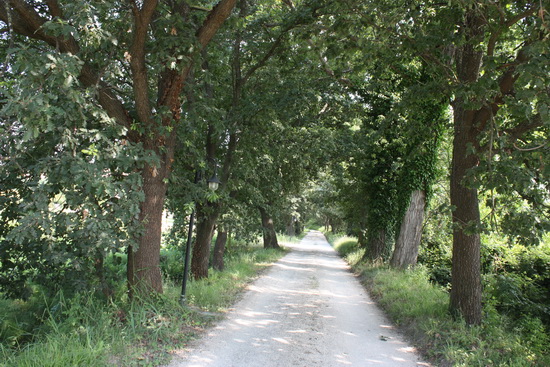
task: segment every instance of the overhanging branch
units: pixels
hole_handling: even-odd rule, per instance
[[[79,50],[79,46],[73,37],[56,37],[48,34],[44,31],[43,26],[48,20],[41,17],[38,13],[31,5],[24,1],[20,0],[0,0],[0,19],[10,26],[14,32],[26,37],[44,42],[50,46],[64,53],[78,54]],[[108,84],[101,81],[96,70],[90,66],[90,64],[85,62],[81,70],[79,80],[84,88],[97,86],[97,98],[98,102],[111,118],[112,118],[119,124],[129,129],[132,121],[129,115]],[[57,1],[49,0],[47,2],[52,15],[58,16],[62,14]]]

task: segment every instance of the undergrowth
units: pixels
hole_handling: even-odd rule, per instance
[[[0,298],[0,367],[126,366],[155,366],[168,362],[171,351],[182,347],[202,329],[212,318],[200,311],[220,312],[230,306],[247,283],[272,262],[284,255],[285,251],[267,250],[257,247],[247,247],[230,255],[226,261],[226,269],[222,272],[212,271],[207,279],[189,282],[187,304],[182,306],[179,301],[180,283],[166,279],[164,294],[146,298],[138,297],[130,302],[123,293],[110,300],[102,299],[91,293],[79,293],[69,298],[60,293],[54,299],[46,300],[38,294],[26,302],[9,300]]]
[[[346,237],[328,236],[333,245],[361,277],[364,284],[369,290],[371,295],[384,310],[390,319],[403,330],[425,356],[439,366],[512,366],[516,367],[531,366],[550,366],[550,357],[548,347],[550,340],[542,323],[538,318],[526,317],[518,321],[498,312],[492,303],[486,302],[484,306],[484,320],[481,326],[468,326],[461,320],[454,320],[448,312],[449,296],[447,289],[429,281],[430,276],[425,268],[420,265],[413,270],[400,271],[384,266],[377,266],[360,261],[364,252],[353,238]]]

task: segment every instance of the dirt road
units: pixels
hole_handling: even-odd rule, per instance
[[[227,319],[216,326],[203,338],[176,355],[169,367],[198,366],[238,367],[331,366],[430,366],[421,362],[414,349],[403,341],[373,303],[358,281],[350,272],[347,265],[333,250],[320,232],[312,231],[300,243],[292,246],[292,252],[273,265],[269,271],[250,285],[243,298],[228,315]]]

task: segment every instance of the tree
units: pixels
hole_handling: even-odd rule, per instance
[[[160,2],[153,0],[123,2],[115,1],[98,3],[49,1],[44,2],[26,2],[22,0],[2,0],[0,4],[0,19],[14,32],[24,37],[25,47],[36,52],[37,59],[61,67],[70,59],[77,63],[78,68],[74,74],[72,89],[85,95],[92,95],[95,105],[125,130],[118,138],[140,145],[156,157],[155,162],[147,162],[141,170],[142,188],[144,196],[140,208],[139,220],[143,226],[143,230],[136,239],[136,246],[128,246],[128,278],[130,290],[137,286],[148,291],[163,292],[159,262],[162,210],[176,145],[176,131],[185,117],[181,109],[184,88],[198,52],[206,47],[235,6],[236,0],[222,0],[203,16],[182,1]],[[29,112],[24,106],[19,106],[18,116]],[[59,86],[54,83],[43,87],[53,90]],[[38,131],[48,127],[38,126]]]
[[[548,126],[544,123],[548,108],[548,84],[547,62],[548,48],[543,46],[548,39],[548,18],[541,2],[529,1],[519,3],[511,1],[463,1],[439,2],[379,1],[334,3],[330,10],[338,10],[341,17],[326,17],[333,33],[340,38],[340,43],[332,43],[327,51],[349,46],[349,53],[377,63],[390,65],[391,70],[399,71],[400,59],[423,64],[431,82],[424,85],[425,91],[432,92],[437,89],[452,104],[454,129],[451,177],[451,200],[453,207],[453,277],[450,306],[454,313],[460,313],[470,325],[481,322],[480,232],[482,228],[478,202],[479,177],[473,176],[481,162],[481,157],[487,153],[490,162],[495,159],[495,149],[513,145],[518,139],[537,147],[544,146],[535,136],[546,137]],[[350,62],[342,62],[341,56],[331,63],[349,66],[339,68],[335,75],[342,75],[345,70],[361,70],[364,66],[357,66]],[[526,200],[540,203],[541,196],[536,194],[537,200]]]
[[[469,324],[481,323],[480,228],[481,222],[480,218],[477,188],[468,180],[470,171],[479,165],[482,133],[495,119],[502,105],[516,98],[515,93],[529,87],[520,76],[530,73],[529,69],[540,64],[539,44],[542,40],[540,26],[537,10],[544,11],[538,3],[516,4],[475,4],[463,10],[461,41],[455,51],[456,78],[460,86],[453,101],[454,119],[454,132],[451,180],[451,204],[456,208],[453,212],[453,220],[455,227],[453,238],[453,264],[452,271],[453,283],[451,291],[451,309],[461,314]],[[540,110],[535,110],[517,122],[508,134],[520,134],[539,127],[542,123],[539,119]],[[500,39],[502,43],[511,41],[520,47],[514,58],[513,49],[504,45],[496,48]],[[542,92],[541,98],[537,102],[545,105],[549,93]],[[476,43],[488,38],[485,48],[480,48]],[[505,31],[513,38],[507,41],[502,36]],[[481,89],[484,93],[471,94],[472,89]],[[542,35],[549,29],[542,28]],[[528,104],[533,101],[521,101]]]
[[[83,114],[78,113],[78,106],[89,103],[87,99],[65,89],[61,95],[39,89],[44,80],[40,63],[21,52],[17,57],[20,62],[25,61],[24,72],[36,74],[34,80],[27,80],[24,91],[18,88],[4,90],[6,97],[24,103],[37,103],[37,109],[22,121],[10,117],[0,120],[1,141],[0,146],[0,261],[1,265],[0,284],[8,296],[19,298],[30,296],[29,281],[44,286],[47,292],[55,292],[62,287],[67,293],[80,290],[98,290],[107,296],[111,296],[113,283],[117,279],[102,264],[107,254],[119,252],[133,242],[133,235],[141,231],[137,218],[142,197],[140,176],[136,172],[145,162],[146,158],[136,160],[132,156],[143,157],[143,151],[137,146],[116,142],[120,132],[119,126],[100,120],[92,107]],[[33,133],[32,125],[42,121],[57,121],[48,131]],[[63,104],[65,108],[56,110],[53,117],[44,107],[52,99]],[[67,68],[57,68],[48,72],[49,79],[66,78]],[[19,75],[20,69],[14,65],[11,71]],[[11,109],[8,102],[5,113]]]
[[[230,195],[230,182],[233,178],[234,157],[243,144],[243,136],[250,128],[259,110],[270,108],[270,105],[278,101],[263,100],[265,105],[258,104],[257,95],[259,90],[265,88],[261,83],[272,83],[274,79],[273,75],[265,74],[260,78],[258,74],[270,67],[274,60],[283,50],[294,28],[312,21],[318,5],[305,1],[300,3],[295,7],[279,4],[268,3],[263,7],[243,0],[238,3],[239,13],[238,20],[229,31],[225,50],[228,64],[216,72],[227,73],[226,75],[218,75],[212,80],[221,81],[221,85],[212,86],[213,91],[227,88],[230,82],[231,93],[214,97],[219,98],[217,107],[222,111],[222,123],[216,126],[212,123],[209,127],[205,142],[206,162],[221,161],[221,200],[202,203],[198,207],[197,239],[193,247],[192,272],[196,279],[207,277],[211,242],[216,223],[226,204],[222,197]]]
[[[418,92],[414,86],[410,85],[403,97],[404,107],[409,119],[409,129],[406,133],[408,140],[403,164],[398,181],[398,217],[401,216],[400,222],[394,249],[390,262],[392,266],[402,268],[416,265],[421,239],[424,220],[424,214],[430,199],[433,185],[437,177],[437,164],[439,147],[445,131],[444,127],[447,117],[445,113],[447,105],[444,100],[438,103],[439,96],[424,93],[425,99],[420,99],[414,95]],[[415,82],[421,82],[426,77],[421,75]]]

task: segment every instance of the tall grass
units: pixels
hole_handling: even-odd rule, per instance
[[[164,294],[146,298],[137,298],[130,302],[123,294],[110,301],[102,300],[92,294],[81,293],[68,300],[61,294],[55,299],[44,303],[33,319],[40,319],[43,323],[30,329],[34,339],[22,345],[9,341],[25,336],[25,325],[18,323],[21,309],[31,309],[18,301],[0,300],[2,324],[0,331],[0,367],[35,367],[40,366],[55,367],[78,366],[155,366],[168,362],[170,351],[184,346],[196,334],[197,329],[209,321],[198,309],[214,312],[222,311],[231,305],[245,285],[263,269],[283,255],[285,251],[267,250],[257,247],[249,247],[232,254],[226,261],[226,270],[222,272],[212,271],[208,279],[190,282],[188,290],[188,305],[179,304],[180,285],[167,280]]]
[[[43,311],[44,322],[39,328],[35,328],[36,335],[34,340],[18,349],[10,348],[4,345],[1,350],[2,356],[0,366],[101,366],[106,364],[106,352],[113,342],[108,307],[104,308],[93,296],[81,294],[70,300],[65,299],[63,294],[59,294]]]
[[[257,248],[236,254],[226,260],[224,272],[220,272],[210,269],[208,278],[196,281],[190,283],[187,297],[190,304],[201,308],[207,311],[219,312],[223,311],[234,303],[238,295],[245,285],[262,270],[281,257],[285,252],[281,250],[265,249]]]
[[[431,359],[437,366],[480,366],[512,366],[516,367],[531,366],[550,366],[550,357],[548,347],[550,341],[540,320],[527,318],[519,323],[508,320],[506,316],[499,314],[489,303],[484,306],[484,320],[481,326],[468,326],[461,320],[453,319],[448,312],[449,292],[442,287],[430,283],[427,270],[420,265],[413,270],[400,271],[384,266],[378,266],[355,260],[361,258],[361,250],[351,238],[332,238],[333,246],[351,262],[355,271],[360,274],[364,284],[392,321],[396,323],[411,339],[427,358]]]
[[[304,229],[302,232],[294,236],[290,236],[286,234],[278,234],[277,237],[279,244],[284,246],[285,243],[290,243],[299,241],[305,237],[307,235],[308,229]]]

